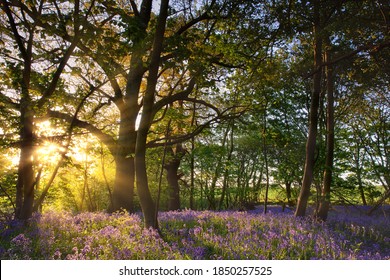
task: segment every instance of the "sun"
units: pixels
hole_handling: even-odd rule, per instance
[[[61,139],[65,132],[63,128],[53,127],[49,120],[46,120],[35,123],[36,135],[38,140],[35,144],[32,160],[36,165],[41,167],[45,166],[48,167],[57,164],[65,152],[67,156],[74,158],[73,159],[77,162],[93,161],[88,155],[90,148],[97,142],[96,138],[90,135],[86,136],[73,137],[72,142],[75,144],[70,147],[65,147],[62,141],[57,141],[54,139]],[[8,153],[4,156],[7,158],[7,167],[12,168],[18,166],[20,159],[20,153],[16,150],[11,150],[13,151]]]
[[[45,141],[42,145],[37,148],[35,155],[37,162],[42,165],[42,164],[46,165],[47,164],[52,164],[57,163],[60,158],[60,154],[62,150],[63,152],[63,148],[61,147],[56,143],[51,142],[49,141]]]
[[[35,150],[34,156],[34,160],[40,165],[49,165],[54,164],[60,160],[61,154],[64,150],[60,143],[55,142],[46,140],[38,144]],[[63,132],[57,128],[53,127],[49,119],[44,121],[38,122],[35,125],[36,127],[36,131],[38,138],[43,138],[43,139],[58,135]]]
[[[35,124],[37,136],[44,136],[55,135],[62,131],[60,131],[58,128],[53,127],[50,121],[51,120],[46,120],[35,123]]]

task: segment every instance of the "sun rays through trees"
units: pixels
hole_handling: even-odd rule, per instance
[[[308,1],[190,0],[60,1],[18,1],[0,0],[0,220],[28,221],[39,216],[50,217],[52,211],[67,211],[77,216],[83,213],[143,213],[137,225],[169,239],[170,232],[164,232],[164,211],[179,211],[184,209],[213,211],[258,210],[261,204],[264,213],[277,204],[299,218],[314,216],[318,223],[327,222],[334,205],[367,206],[366,212],[374,214],[387,205],[390,199],[389,142],[390,99],[389,94],[389,9],[384,1],[342,1],[314,0]],[[186,257],[187,245],[171,240],[169,246],[157,238],[159,250],[169,250],[172,258]],[[208,247],[207,238],[201,241],[199,252],[212,259],[215,248]],[[35,242],[33,238],[21,234],[14,244],[26,242],[26,250]],[[232,258],[237,254],[217,251],[214,256]],[[187,229],[192,235],[186,242],[196,242],[195,228]],[[302,258],[323,258],[312,250]],[[71,256],[72,252],[67,248],[56,255]],[[348,258],[349,248],[341,258]],[[120,258],[110,251],[111,258]]]

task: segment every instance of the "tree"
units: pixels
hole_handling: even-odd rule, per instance
[[[70,8],[65,11],[59,11],[54,3],[45,6],[43,0],[39,3],[32,2],[26,4],[21,1],[11,1],[2,0],[1,4],[2,14],[1,19],[3,28],[1,30],[4,38],[2,56],[4,60],[3,69],[6,75],[2,81],[7,85],[2,89],[1,98],[8,107],[19,112],[19,136],[20,158],[18,170],[18,178],[16,186],[16,217],[22,219],[28,219],[32,214],[34,199],[34,187],[36,183],[33,158],[37,137],[35,131],[35,119],[42,107],[49,106],[50,100],[55,99],[58,92],[58,86],[61,82],[61,77],[72,54],[75,50],[81,37],[85,34],[84,24],[88,21],[89,14],[93,6],[92,4],[86,11],[82,9],[80,1],[75,1],[74,5],[69,3]],[[74,36],[71,42],[68,44],[52,34],[55,27],[64,32],[72,32]],[[48,63],[50,70],[46,71],[40,67],[42,59]],[[45,23],[46,29],[39,28],[37,20]],[[45,43],[49,38],[58,43],[49,44]]]
[[[311,102],[309,125],[309,131],[306,150],[306,159],[304,176],[295,216],[304,216],[313,178],[313,173],[315,162],[315,148],[318,129],[317,128],[319,117],[321,91],[323,82],[321,77],[324,67],[327,67],[326,88],[328,97],[327,104],[327,147],[324,177],[320,210],[319,215],[321,219],[326,219],[328,206],[330,197],[330,186],[332,179],[334,138],[333,134],[334,130],[333,111],[333,94],[334,90],[332,69],[344,62],[350,60],[358,62],[360,58],[365,56],[365,52],[375,53],[388,47],[389,43],[386,39],[386,30],[378,23],[384,20],[386,23],[386,18],[375,20],[377,14],[383,14],[383,10],[382,5],[376,6],[372,2],[364,3],[357,3],[353,1],[312,1],[313,20],[314,28],[314,47],[315,61],[313,70],[310,74],[313,78],[313,88]],[[329,59],[330,52],[322,47],[327,40],[328,47],[336,42],[339,52],[337,55],[332,55],[332,59]],[[368,25],[363,24],[367,18],[373,19]],[[359,35],[365,34],[364,38]],[[323,61],[323,56],[327,59]],[[350,28],[353,24],[354,28]],[[354,30],[358,30],[357,34]],[[325,5],[327,3],[332,5]],[[357,20],[359,17],[361,21]]]
[[[210,48],[210,37],[216,27],[216,22],[225,17],[223,13],[234,8],[230,7],[229,1],[211,1],[209,5],[189,7],[185,4],[183,10],[176,11],[174,6],[169,7],[168,1],[161,1],[157,17],[152,11],[152,1],[144,0],[138,8],[134,1],[130,1],[131,9],[112,2],[96,3],[100,8],[104,8],[109,18],[115,18],[111,26],[105,27],[110,21],[104,21],[92,28],[97,35],[95,40],[81,41],[80,46],[81,56],[89,58],[96,68],[100,68],[104,81],[108,81],[111,89],[101,89],[108,103],[113,103],[119,111],[119,133],[113,137],[95,126],[88,121],[76,120],[76,124],[96,134],[111,150],[116,162],[116,178],[114,186],[112,211],[122,207],[131,211],[135,179],[146,226],[158,227],[154,217],[154,205],[148,184],[146,168],[146,149],[150,146],[163,145],[163,140],[155,139],[148,141],[152,124],[164,118],[164,114],[158,115],[161,110],[165,110],[169,105],[181,100],[187,103],[197,103],[214,111],[216,116],[210,115],[202,126],[204,127],[213,120],[220,117],[220,111],[206,102],[190,96],[196,86],[201,89],[205,75],[213,63],[217,64],[222,56],[221,51],[216,52]],[[71,116],[58,112],[50,112],[50,115],[70,120]],[[203,130],[198,127],[194,131],[181,136],[182,141]],[[168,79],[164,73],[171,73],[173,77]],[[71,40],[71,36],[63,39]],[[91,81],[87,82],[96,87]],[[203,24],[202,28],[196,27]],[[212,60],[207,62],[211,56]]]
[[[313,76],[313,88],[311,98],[309,118],[309,130],[306,145],[306,156],[302,186],[298,199],[297,206],[295,213],[296,216],[304,216],[306,211],[307,204],[310,193],[310,188],[312,183],[315,160],[315,154],[316,140],[318,128],[318,112],[320,104],[321,83],[322,75],[321,67],[322,63],[322,40],[321,35],[322,29],[322,25],[320,11],[321,13],[320,1],[313,1],[313,33],[314,41],[313,45],[314,63],[315,74]]]
[[[330,43],[328,38],[326,42],[324,59],[324,63],[328,64],[325,69],[326,81],[326,97],[327,101],[326,120],[326,155],[324,171],[321,197],[318,211],[317,211],[316,215],[320,220],[326,221],[330,205],[331,189],[333,168],[334,152],[335,139],[334,134],[334,90],[333,67],[330,63],[331,59]]]

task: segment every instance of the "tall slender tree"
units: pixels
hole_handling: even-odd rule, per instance
[[[325,67],[326,83],[326,97],[327,101],[326,120],[326,151],[325,168],[323,178],[322,190],[320,202],[318,211],[316,215],[320,220],[326,221],[330,205],[331,192],[332,178],[333,169],[334,151],[335,142],[334,129],[334,88],[333,67],[331,63],[331,46],[329,38],[327,38],[325,47],[324,62],[327,66]]]
[[[312,184],[315,160],[315,155],[316,141],[318,129],[318,114],[320,103],[321,84],[322,74],[321,68],[322,66],[322,26],[320,1],[315,0],[312,1],[313,17],[313,51],[314,59],[313,68],[315,72],[313,76],[313,88],[312,90],[309,117],[309,127],[308,136],[306,144],[306,156],[303,179],[301,190],[298,199],[297,207],[295,213],[296,216],[305,216],[307,204],[309,198],[311,185]]]

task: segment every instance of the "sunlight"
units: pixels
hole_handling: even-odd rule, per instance
[[[53,141],[45,140],[43,142],[39,142],[34,151],[34,160],[36,164],[40,166],[45,165],[52,165],[57,163],[60,160],[61,154],[67,149],[59,143]],[[73,158],[77,162],[94,161],[88,157],[89,149],[94,146],[97,140],[94,136],[89,135],[88,137],[74,137],[72,141],[75,142],[66,154]],[[63,132],[61,128],[54,128],[49,120],[39,122],[35,123],[36,129],[36,134],[38,138],[48,139],[54,136],[60,136]],[[18,150],[17,151],[9,152],[4,156],[7,158],[7,165],[9,168],[13,168],[19,165],[20,157]]]
[[[60,158],[60,154],[64,149],[57,144],[49,141],[45,141],[36,151],[36,158],[40,165],[45,164],[55,164]]]
[[[39,165],[55,164],[60,158],[60,154],[64,151],[63,147],[55,142],[51,141],[45,141],[36,148],[35,153],[35,159]],[[48,137],[58,135],[62,132],[59,128],[54,128],[49,120],[39,122],[35,123],[37,135],[39,137]]]
[[[46,121],[43,121],[35,123],[36,129],[37,127],[37,132],[38,136],[39,136],[46,135],[44,136],[50,135],[54,135],[59,133],[59,129],[57,128],[53,128],[50,121],[48,120],[44,120]]]
[[[3,154],[3,156],[4,162],[2,162],[3,166],[2,167],[6,169],[4,170],[9,170],[14,168],[18,166],[20,158],[19,151],[15,149],[8,149],[10,150]]]
[[[43,148],[42,146],[38,151],[38,153],[46,155],[44,154],[50,154],[57,151],[58,147],[59,146],[53,143],[49,142],[45,144]]]
[[[84,147],[82,147],[82,145],[84,142],[79,141],[79,144],[81,144],[81,146],[77,146],[73,148],[72,149],[72,156],[77,162],[81,162],[85,161],[87,157],[87,153],[85,152],[86,148]]]
[[[14,155],[10,157],[11,165],[13,166],[17,166],[19,163],[20,158],[19,154],[15,154],[17,155]]]

